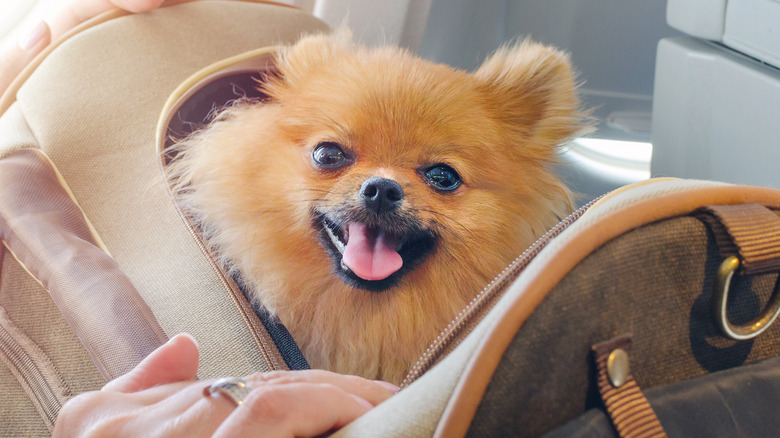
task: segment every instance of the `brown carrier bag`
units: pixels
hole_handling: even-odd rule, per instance
[[[61,405],[73,395],[102,387],[105,382],[128,371],[169,336],[185,331],[195,335],[201,351],[200,377],[243,375],[260,370],[287,369],[291,363],[280,354],[274,339],[229,277],[213,262],[173,204],[161,170],[157,141],[158,122],[170,96],[199,82],[193,74],[226,65],[235,68],[249,58],[255,72],[261,70],[274,46],[295,42],[301,35],[328,29],[320,20],[291,7],[252,1],[198,1],[178,4],[137,16],[114,11],[85,23],[35,61],[0,99],[0,300],[0,436],[48,436]]]
[[[336,436],[547,436],[629,437],[660,436],[681,437],[776,437],[780,422],[775,412],[780,402],[780,324],[772,324],[780,306],[777,275],[780,270],[780,190],[687,180],[653,180],[613,192],[564,220],[502,272],[438,338],[407,378],[408,386],[391,399],[338,432]]]

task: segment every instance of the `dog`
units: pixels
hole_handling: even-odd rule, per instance
[[[331,34],[308,36],[278,54],[275,64],[278,73],[269,75],[260,87],[267,96],[262,102],[240,101],[221,112],[209,126],[176,145],[178,156],[170,165],[179,201],[202,229],[208,243],[224,263],[246,283],[252,299],[258,301],[286,326],[312,367],[398,383],[431,342],[479,290],[535,240],[573,209],[571,192],[553,172],[560,146],[583,129],[574,75],[568,57],[558,50],[527,41],[501,48],[472,73],[427,61],[395,47],[365,48],[355,45],[346,30]]]

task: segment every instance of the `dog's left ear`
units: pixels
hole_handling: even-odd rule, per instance
[[[579,103],[576,93],[575,77],[568,56],[561,51],[539,44],[526,41],[515,45],[503,47],[485,61],[473,74],[487,96],[488,108],[498,120],[507,124],[513,132],[520,134],[525,139],[524,143],[548,148],[562,143],[579,133],[582,129],[583,114],[578,109]]]

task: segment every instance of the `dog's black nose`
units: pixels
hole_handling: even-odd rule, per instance
[[[371,177],[362,184],[359,194],[366,208],[380,214],[395,210],[400,204],[404,196],[403,190],[399,184],[394,180],[378,177]]]

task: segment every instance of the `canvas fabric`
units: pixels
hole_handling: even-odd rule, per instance
[[[294,8],[251,1],[194,1],[135,16],[113,11],[88,23],[38,60],[2,99],[0,125],[0,159],[16,158],[35,148],[41,163],[49,163],[94,231],[95,238],[129,280],[167,337],[185,331],[197,338],[201,354],[200,378],[250,374],[256,371],[287,368],[278,353],[269,355],[262,350],[256,329],[259,323],[250,306],[229,291],[223,273],[207,256],[174,207],[163,178],[155,137],[161,112],[171,93],[193,74],[215,62],[259,48],[290,44],[306,33],[327,31],[325,24]],[[46,290],[4,247],[0,275],[0,306],[7,312],[7,322],[26,337],[29,351],[39,352],[36,363],[61,402],[75,394],[100,388],[106,381]],[[11,363],[0,370],[0,384],[8,395],[0,401],[0,436],[48,436],[51,426]]]
[[[583,408],[601,406],[600,398],[595,389],[590,351],[591,346],[620,334],[632,334],[631,371],[641,388],[649,389],[762,359],[780,353],[780,326],[775,325],[756,339],[738,342],[721,337],[712,321],[710,307],[713,275],[722,261],[712,235],[697,218],[681,217],[641,227],[607,243],[585,259],[555,287],[516,334],[495,372],[469,429],[469,436],[484,436],[489,433],[511,436],[538,436],[584,412]],[[744,324],[757,315],[768,300],[778,276],[769,274],[751,278],[739,278],[732,286],[730,309],[732,322]]]

